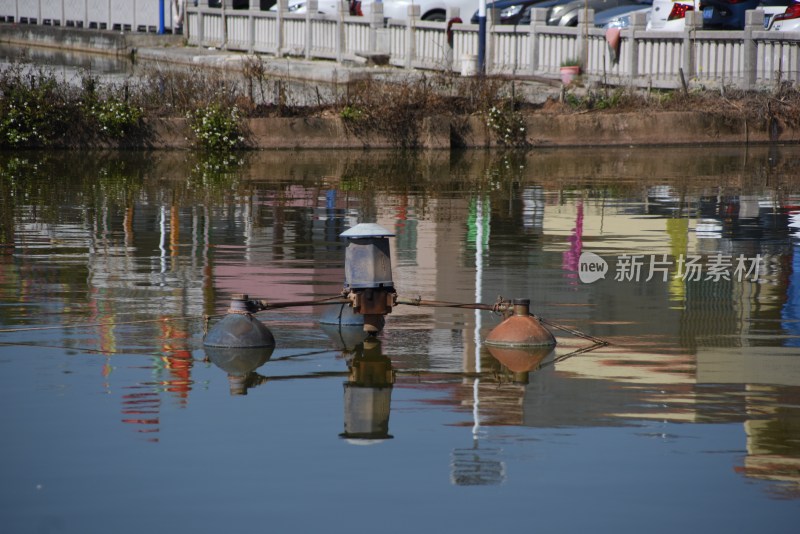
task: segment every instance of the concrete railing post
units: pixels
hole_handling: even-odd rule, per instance
[[[495,24],[499,24],[499,10],[487,8],[486,13],[486,35],[484,65],[484,69],[483,73],[487,75],[491,74],[495,63],[494,59],[496,40],[496,33],[494,32]]]
[[[407,9],[406,38],[406,50],[405,67],[411,69],[416,57],[416,41],[415,30],[418,19],[419,20],[421,11],[419,5],[409,5]]]
[[[66,26],[66,15],[65,4],[65,0],[61,1],[60,21],[59,23],[62,28]]]
[[[197,37],[197,41],[200,46],[203,46],[205,42],[205,31],[204,27],[205,23],[204,17],[205,15],[205,11],[208,7],[208,0],[199,0],[198,5],[197,30],[198,34]]]
[[[638,34],[642,32],[646,29],[648,13],[635,13],[631,19],[631,23],[628,30],[630,36],[628,50],[628,61],[626,67],[626,73],[629,78],[630,84],[634,86],[638,85],[637,81],[639,74],[639,44],[637,40]]]
[[[312,59],[313,37],[313,33],[312,20],[318,11],[318,0],[307,0],[307,8],[305,16],[305,36],[304,41],[305,55],[306,59]]]
[[[681,60],[681,65],[682,73],[678,83],[682,85],[686,83],[688,78],[697,76],[696,67],[696,55],[694,43],[696,32],[702,28],[702,13],[693,11],[687,11],[685,17],[685,27],[683,41],[683,52]]]
[[[454,19],[458,19],[464,21],[461,18],[460,8],[456,7],[448,7],[446,11],[446,21],[450,21]]]
[[[276,36],[275,51],[276,57],[281,57],[284,49],[284,17],[288,10],[288,0],[277,0],[276,7],[277,11],[276,26]]]
[[[449,7],[446,12],[447,30],[446,40],[447,44],[445,48],[445,64],[448,70],[455,70],[456,68],[453,48],[452,31],[451,22],[455,20],[461,20],[460,8],[456,7]]]
[[[112,1],[108,0],[107,7],[108,7],[107,16],[107,20],[106,29],[108,30],[112,30]]]
[[[254,53],[255,49],[255,21],[256,19],[255,15],[259,8],[259,0],[249,0],[248,7],[247,48],[249,53]]]
[[[338,4],[337,28],[336,39],[336,44],[335,48],[336,52],[336,61],[342,63],[346,49],[346,35],[344,23],[344,18],[349,15],[349,6],[346,0],[341,0]]]
[[[764,11],[760,9],[750,10],[745,12],[745,24],[743,32],[743,65],[744,75],[741,89],[746,90],[754,89],[756,85],[758,64],[757,44],[753,36],[753,31],[764,30]]]
[[[589,29],[594,26],[594,17],[595,13],[593,9],[589,9],[585,10],[581,9],[578,15],[578,25],[579,31],[576,40],[576,52],[579,59],[582,71],[587,75],[594,70],[591,61],[589,45]]]
[[[540,63],[539,59],[541,47],[540,36],[538,29],[546,26],[547,10],[542,8],[533,8],[531,11],[531,18],[529,30],[530,32],[530,74],[536,74],[540,69]]]
[[[370,25],[370,30],[368,47],[368,51],[373,54],[383,54],[387,52],[387,42],[386,33],[384,27],[384,11],[382,2],[373,2],[371,5],[371,11],[369,15]]]

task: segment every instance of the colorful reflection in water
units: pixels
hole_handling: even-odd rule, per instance
[[[800,226],[800,150],[794,147],[758,148],[646,149],[512,153],[256,153],[215,160],[187,153],[29,153],[0,155],[0,393],[5,406],[0,462],[4,473],[0,517],[13,531],[94,531],[102,525],[116,532],[189,527],[201,531],[262,525],[265,513],[279,530],[312,531],[332,528],[329,520],[359,501],[362,519],[372,525],[402,509],[415,511],[407,524],[386,527],[395,532],[448,527],[469,533],[500,528],[589,529],[598,522],[618,532],[691,530],[701,524],[716,530],[792,532],[800,493],[800,299],[798,293]],[[330,297],[342,291],[345,244],[338,235],[359,222],[377,222],[397,235],[391,242],[394,280],[400,296],[452,302],[495,302],[497,298],[531,298],[533,310],[548,320],[559,342],[555,350],[536,353],[489,350],[480,343],[501,318],[491,312],[397,305],[378,340],[365,339],[361,330],[323,328],[317,323],[326,306],[304,306],[259,314],[279,340],[274,352],[203,350],[204,329],[223,314],[233,292],[278,302]],[[531,518],[483,513],[495,508],[531,510]],[[586,252],[601,269],[588,281]],[[611,342],[598,348],[576,331]]]

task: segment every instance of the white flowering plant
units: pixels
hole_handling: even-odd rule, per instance
[[[63,128],[62,111],[57,99],[49,98],[47,92],[24,88],[11,91],[0,99],[0,146],[46,146],[55,132]]]
[[[114,138],[123,138],[139,127],[143,112],[141,108],[115,98],[111,97],[110,98],[93,103],[89,109],[89,113],[96,122],[99,128],[99,134]]]
[[[191,129],[199,144],[204,148],[210,151],[227,151],[244,147],[245,139],[241,131],[239,110],[236,106],[226,109],[216,104],[211,104],[206,107],[198,109],[187,114]]]
[[[19,146],[37,142],[42,143],[41,132],[37,128],[35,124],[31,124],[28,118],[30,114],[30,107],[28,102],[15,103],[10,102],[0,115],[0,145]]]
[[[528,147],[527,134],[522,114],[518,111],[514,110],[512,106],[508,105],[503,107],[493,106],[488,110],[486,122],[488,128],[494,135],[497,144],[503,147],[515,148]]]

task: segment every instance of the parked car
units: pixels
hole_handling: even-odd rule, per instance
[[[743,30],[745,23],[745,12],[749,10],[760,9],[765,12],[765,28],[769,27],[770,18],[783,12],[792,0],[701,0],[700,5],[703,15],[703,29]]]
[[[493,2],[487,2],[486,9],[495,9],[499,11],[499,23],[509,25],[530,24],[530,11],[531,7],[548,7],[556,3],[554,0],[501,0]],[[470,22],[473,24],[478,24],[478,11],[476,10],[473,15]]]
[[[630,25],[632,17],[635,13],[645,13],[649,17],[653,0],[647,0],[646,2],[636,5],[628,5],[620,6],[599,12],[595,14],[595,26],[603,29],[616,28],[625,28]]]
[[[745,18],[744,12],[750,9],[761,9],[765,14],[765,29],[769,26],[772,17],[783,12],[790,0],[681,0],[677,2],[670,0],[653,0],[653,5],[647,27],[648,30],[681,31],[685,28],[685,16],[688,11],[696,10],[703,12],[703,29],[743,29]],[[745,7],[741,9],[738,4]]]
[[[383,0],[383,6],[385,18],[401,20],[406,20],[408,7],[412,5],[416,5],[420,6],[420,19],[426,21],[437,21],[442,22],[446,21],[446,15],[448,7],[456,7],[460,9],[460,19],[465,20],[473,12],[478,0]],[[371,5],[375,0],[362,0],[362,10],[364,14],[368,13]]]
[[[579,15],[584,9],[593,9],[596,14],[605,10],[625,5],[641,5],[641,0],[565,0],[549,8],[547,19],[547,24],[553,26],[577,26]]]
[[[700,0],[683,0],[679,1],[669,0],[653,0],[650,17],[646,29],[648,30],[671,31],[682,31],[685,27],[685,17],[687,12],[699,9]]]
[[[771,19],[768,29],[772,31],[800,31],[800,1],[795,1],[785,8],[784,13],[774,15]]]
[[[338,12],[339,0],[318,0],[318,13],[332,15]],[[306,0],[288,0],[287,11],[291,13],[298,13],[296,14],[306,13],[306,6],[307,4]],[[277,11],[277,5],[273,5],[270,9],[272,11]]]
[[[445,21],[448,7],[460,7],[462,18],[473,10],[477,0],[382,0],[383,10],[385,18],[401,20],[406,20],[409,6],[413,4],[420,6],[420,19],[426,21]],[[371,12],[371,6],[377,0],[352,0],[350,4],[350,15],[365,15]],[[318,0],[318,13],[334,16],[338,11],[339,0]],[[289,0],[288,7],[289,12],[301,14],[306,12],[306,0]],[[272,7],[273,12],[278,8]]]
[[[249,9],[249,0],[234,0],[225,7],[231,7],[238,10],[245,9]],[[276,2],[276,0],[260,0],[259,7],[260,10],[269,10]],[[212,8],[221,8],[221,0],[209,0],[208,6]],[[195,7],[197,4],[196,0],[195,1]]]

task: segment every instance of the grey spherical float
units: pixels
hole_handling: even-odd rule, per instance
[[[239,348],[260,348],[275,347],[275,340],[271,331],[247,309],[248,295],[234,295],[227,315],[213,326],[205,336],[203,344],[208,347]]]

